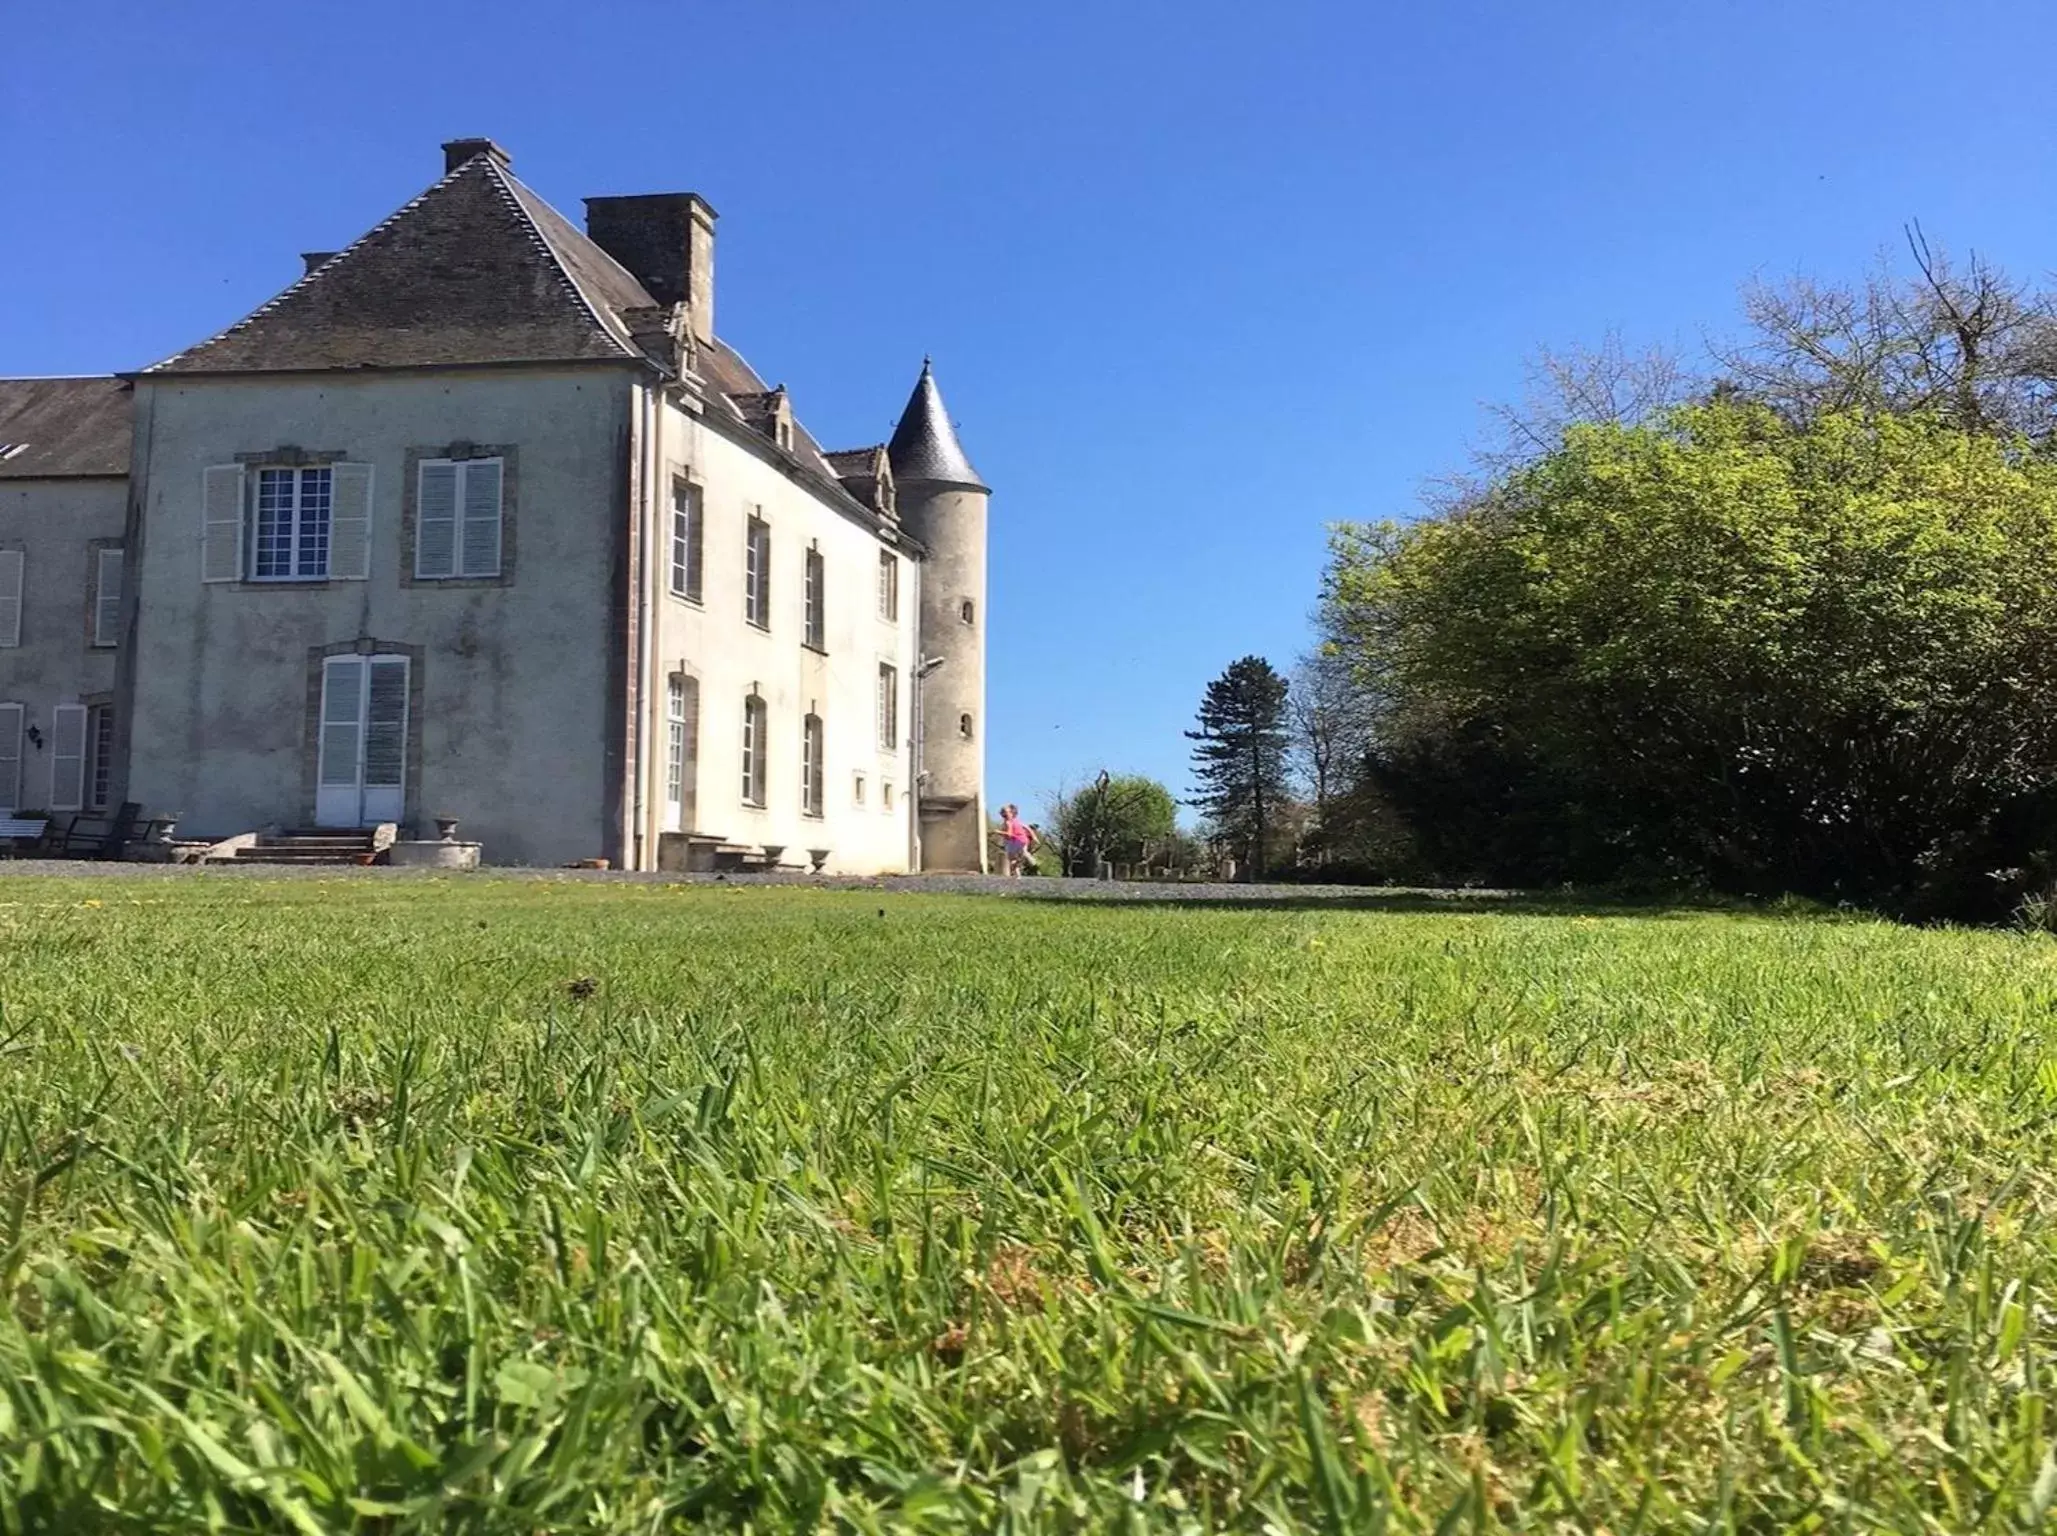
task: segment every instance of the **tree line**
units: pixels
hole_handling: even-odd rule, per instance
[[[1243,872],[1427,883],[1696,885],[1746,895],[1793,893],[1924,917],[1991,918],[2057,878],[2057,300],[1982,261],[1954,264],[1910,229],[1907,262],[1845,287],[1802,281],[1746,289],[1740,333],[1696,362],[1607,340],[1591,351],[1540,359],[1528,399],[1497,412],[1498,436],[1411,521],[1338,525],[1317,608],[1318,645],[1288,680],[1261,657],[1239,659],[1208,687],[1191,737],[1205,829]]]

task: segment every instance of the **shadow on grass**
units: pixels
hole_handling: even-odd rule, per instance
[[[1694,892],[1640,893],[1583,890],[1547,891],[1400,888],[1302,889],[1275,886],[1228,893],[1129,884],[1098,888],[1093,881],[1027,881],[1007,894],[1018,900],[1106,907],[1203,910],[1368,912],[1390,914],[1483,915],[1516,917],[1663,918],[1727,915],[1826,920],[1870,917],[1792,898],[1766,902]]]

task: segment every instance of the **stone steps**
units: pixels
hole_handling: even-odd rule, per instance
[[[316,865],[322,864],[355,865],[375,849],[373,833],[331,829],[309,829],[260,837],[254,845],[236,849],[234,862],[249,864]]]

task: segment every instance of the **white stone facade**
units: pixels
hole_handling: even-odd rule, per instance
[[[497,146],[473,139],[448,145],[444,179],[227,332],[111,386],[124,394],[118,475],[80,447],[47,479],[0,474],[0,810],[48,807],[52,769],[40,742],[64,746],[57,809],[133,802],[193,838],[396,823],[422,837],[447,817],[495,864],[697,867],[740,857],[863,875],[918,868],[925,830],[951,828],[939,867],[980,867],[983,811],[984,488],[965,472],[916,496],[932,549],[898,515],[886,446],[826,455],[711,329],[713,211],[690,194],[599,201],[601,249],[512,178]],[[0,429],[18,384],[24,422],[49,421],[64,405],[30,381],[0,381]],[[900,436],[946,421],[926,369]],[[19,644],[5,645],[9,560],[27,571]],[[923,658],[942,663],[944,710],[922,712],[915,692]],[[925,750],[950,800],[919,815]],[[923,600],[928,568],[947,573],[950,603]]]

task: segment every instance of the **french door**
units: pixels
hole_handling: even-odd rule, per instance
[[[395,655],[331,657],[324,661],[315,817],[318,826],[363,827],[403,820],[408,719],[409,659]]]
[[[664,831],[685,831],[694,828],[697,781],[697,736],[699,705],[699,679],[676,672],[669,677],[666,698],[664,789]]]

